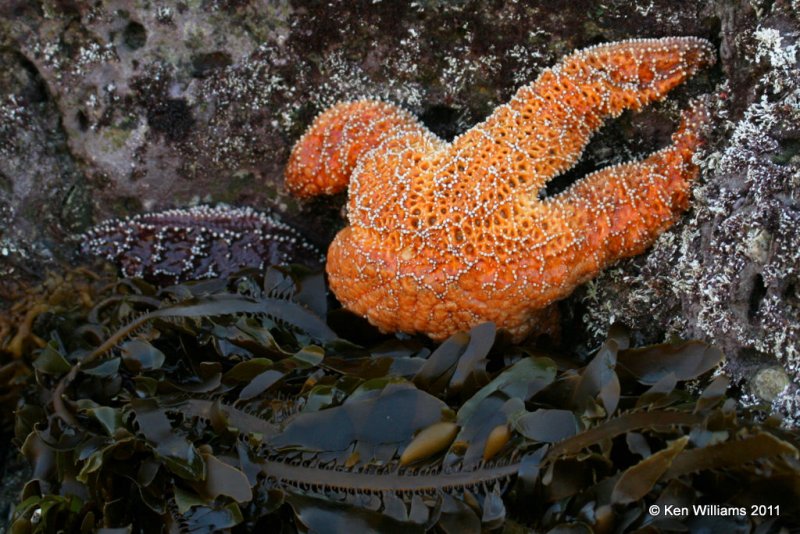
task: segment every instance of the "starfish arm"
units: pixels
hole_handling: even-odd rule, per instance
[[[640,162],[608,168],[584,178],[562,194],[541,201],[537,193],[548,179],[573,165],[591,135],[606,118],[657,100],[700,68],[713,62],[714,53],[707,41],[691,37],[622,42],[594,47],[572,55],[517,94],[510,104],[501,107],[483,122],[448,145],[399,109],[374,101],[340,105],[319,117],[294,151],[286,179],[298,176],[312,185],[289,186],[305,195],[349,187],[348,216],[350,225],[340,232],[329,248],[326,267],[331,288],[343,305],[386,331],[423,332],[437,340],[485,321],[493,321],[519,340],[535,327],[542,310],[615,261],[642,252],[688,207],[690,183],[699,171],[691,158],[701,143],[698,132],[707,115],[700,107],[686,113],[671,146]]]
[[[359,161],[351,176],[349,188],[348,217],[350,224],[385,232],[401,228],[412,232],[419,227],[412,221],[420,221],[427,209],[413,201],[426,191],[419,181],[425,174],[427,156],[440,152],[445,143],[426,129],[398,126],[392,134],[384,137],[379,150],[373,150],[364,155]],[[401,246],[395,234],[385,245],[389,247]]]
[[[222,205],[214,207],[202,205],[189,208],[142,214],[122,220],[107,220],[81,236],[80,250],[84,255],[100,257],[117,264],[125,276],[145,279],[158,284],[173,284],[183,281],[229,275],[247,267],[264,268],[269,265],[287,264],[293,261],[300,261],[309,265],[318,265],[325,262],[322,252],[276,215],[245,208],[233,208]]]
[[[715,62],[715,50],[709,41],[693,37],[674,37],[658,39],[639,39],[595,46],[570,55],[553,68],[545,70],[535,82],[520,89],[508,104],[500,107],[484,122],[453,142],[454,152],[469,151],[463,155],[474,160],[486,159],[476,149],[488,147],[483,139],[493,140],[495,157],[489,162],[496,168],[498,180],[526,193],[537,193],[549,179],[571,168],[579,158],[590,137],[607,118],[617,116],[625,109],[637,110],[647,104],[662,98],[673,88],[684,81],[701,68]]]
[[[423,135],[429,131],[408,112],[394,105],[375,100],[360,100],[340,103],[328,109],[316,118],[309,129],[295,145],[290,156],[285,173],[285,182],[289,191],[295,195],[304,198],[322,194],[334,194],[347,189],[350,177],[360,158],[400,130],[418,132]]]
[[[692,159],[702,142],[699,132],[709,120],[705,108],[697,105],[684,112],[681,126],[673,135],[673,144],[651,155],[643,161],[613,166],[589,175],[563,193],[544,202],[550,213],[552,238],[543,254],[550,257],[546,271],[553,277],[543,285],[553,288],[558,294],[552,300],[566,296],[577,286],[618,260],[639,254],[651,246],[658,236],[673,224],[689,204],[690,186],[700,171]],[[568,227],[560,227],[559,222],[568,223]]]

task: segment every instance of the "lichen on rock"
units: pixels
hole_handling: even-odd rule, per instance
[[[716,113],[721,119],[716,141],[703,159],[704,177],[694,192],[694,206],[685,220],[661,238],[647,257],[624,264],[598,279],[584,295],[587,304],[586,321],[597,332],[615,320],[647,326],[650,334],[692,336],[707,338],[725,350],[732,374],[745,383],[762,364],[778,359],[794,382],[774,401],[775,407],[791,418],[790,423],[800,423],[794,401],[800,381],[800,227],[797,192],[800,185],[800,163],[797,126],[800,121],[800,80],[796,77],[799,25],[787,26],[787,19],[768,15],[746,33],[722,45],[736,51],[736,64],[750,65],[757,78],[747,92],[729,82],[720,87]]]

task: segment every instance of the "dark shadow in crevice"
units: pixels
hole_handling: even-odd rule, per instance
[[[748,319],[752,321],[760,309],[761,303],[766,295],[766,289],[763,277],[759,272],[754,278],[748,301]]]
[[[466,118],[466,114],[464,110],[444,105],[432,105],[425,110],[419,117],[421,122],[434,133],[445,141],[450,142],[458,135],[462,134],[471,127]]]

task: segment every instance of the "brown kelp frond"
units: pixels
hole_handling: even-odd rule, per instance
[[[46,350],[50,331],[56,328],[82,328],[87,312],[104,293],[112,279],[109,274],[91,272],[83,268],[77,268],[60,273],[48,272],[39,284],[28,286],[10,279],[0,280],[0,431],[8,431],[12,424],[19,397],[24,394],[34,376],[33,358],[35,354]],[[80,335],[90,334],[84,330],[79,330]]]
[[[34,470],[14,515],[14,532],[89,531],[102,527],[142,532],[250,532],[273,528],[331,532],[374,531],[424,532],[428,530],[470,532],[500,528],[507,519],[540,532],[582,524],[597,531],[699,527],[725,531],[740,527],[791,528],[800,524],[795,504],[800,498],[799,436],[759,409],[744,410],[729,398],[719,351],[697,340],[630,349],[626,335],[617,328],[585,365],[527,346],[509,346],[488,323],[433,346],[428,340],[364,336],[379,343],[367,347],[340,338],[327,324],[326,290],[320,273],[271,268],[262,279],[249,274],[157,289],[141,282],[119,281],[89,294],[85,306],[52,310],[47,330],[32,329],[44,345],[26,345],[35,372],[16,414],[16,442]],[[666,503],[689,507],[713,504],[735,508],[770,504],[773,516],[718,514],[700,525],[698,514],[667,518],[653,514],[650,507]]]
[[[426,470],[413,468],[407,469],[398,469],[397,465],[355,469],[342,466],[322,466],[315,464],[308,465],[275,459],[267,459],[262,466],[262,471],[268,479],[278,486],[295,488],[303,491],[325,495],[346,494],[376,494],[393,493],[397,496],[409,499],[415,495],[435,494],[445,491],[470,490],[479,492],[483,486],[491,486],[496,483],[506,482],[516,475],[520,467],[519,457],[491,464],[474,466],[470,469],[462,468],[445,469],[440,466]]]
[[[318,342],[324,344],[335,340],[336,336],[321,317],[294,298],[295,294],[303,295],[301,282],[293,282],[290,271],[283,272],[276,268],[267,271],[266,290],[262,290],[250,280],[231,280],[232,289],[218,283],[198,283],[203,290],[198,292],[192,283],[173,287],[163,292],[167,297],[163,307],[140,314],[128,310],[122,315],[135,317],[115,328],[105,340],[86,354],[74,359],[75,363],[60,381],[54,392],[55,411],[68,423],[74,426],[79,424],[63,400],[66,388],[74,381],[81,370],[94,365],[103,358],[112,357],[115,350],[130,357],[132,350],[136,353],[126,361],[136,360],[137,356],[156,349],[149,342],[160,335],[155,322],[160,321],[177,330],[199,334],[218,318],[235,318],[239,320],[254,318],[261,321],[260,328],[280,327],[284,333],[301,340]],[[275,271],[283,287],[281,294],[284,298],[275,298],[268,295],[274,292],[268,283],[276,278]],[[128,308],[140,303],[152,304],[150,299],[127,299],[118,303]],[[107,299],[100,304],[107,307],[114,299]],[[247,326],[238,328],[248,335]]]

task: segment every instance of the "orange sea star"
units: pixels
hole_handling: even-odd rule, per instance
[[[331,288],[343,305],[386,331],[422,332],[437,340],[485,321],[493,321],[519,340],[531,330],[542,310],[615,261],[643,252],[688,207],[690,182],[699,172],[691,158],[701,142],[698,130],[707,117],[700,105],[685,112],[671,145],[644,160],[606,168],[583,178],[561,194],[541,199],[538,194],[548,180],[574,166],[593,132],[607,119],[657,100],[700,68],[714,63],[715,53],[709,41],[686,37],[624,41],[591,47],[568,56],[529,85],[521,88],[509,103],[498,108],[485,120],[448,144],[431,133],[410,114],[388,103],[365,100],[339,104],[321,114],[294,147],[286,172],[287,187],[298,196],[335,193],[349,186],[348,225],[336,236],[328,251],[327,268]]]

